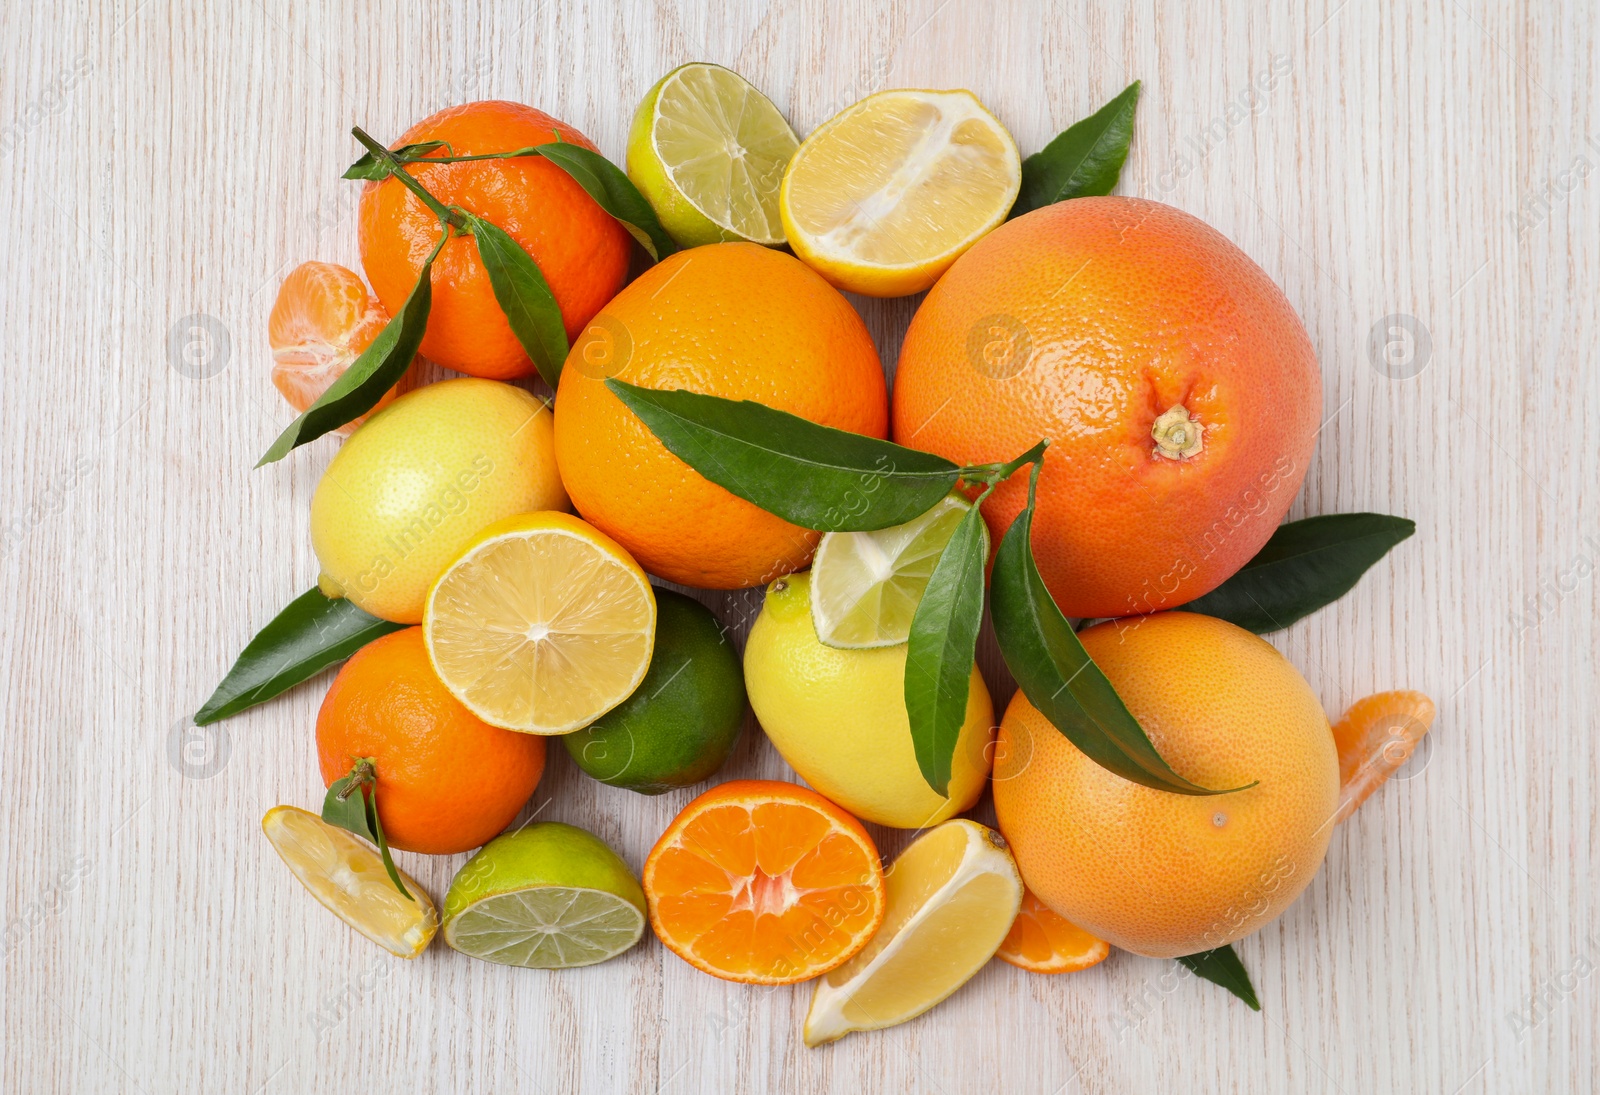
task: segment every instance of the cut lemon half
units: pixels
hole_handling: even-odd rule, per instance
[[[1023,883],[1001,834],[969,820],[955,819],[929,830],[905,849],[885,876],[887,895],[884,921],[867,946],[849,961],[818,980],[803,1031],[807,1046],[822,1045],[853,1031],[881,1029],[915,1017],[947,998],[989,961],[1011,928],[1023,896]]]
[[[640,189],[673,239],[684,247],[727,241],[749,241],[771,246],[783,244],[785,236],[778,210],[778,194],[785,168],[800,142],[779,111],[764,95],[738,74],[715,64],[691,63],[672,70],[650,90],[635,113],[627,149],[627,174]]]
[[[432,665],[445,687],[478,717],[502,728],[547,735],[568,733],[588,724],[629,696],[643,678],[651,659],[656,619],[655,597],[645,574],[623,547],[580,519],[557,511],[509,516],[483,529],[432,586],[424,607],[424,638]]]
[[[444,938],[450,947],[485,961],[531,968],[570,968],[603,962],[633,947],[644,934],[647,906],[639,883],[622,859],[598,837],[574,826],[553,822],[537,824],[496,838],[471,858],[453,880],[444,905]]]
[[[794,155],[783,178],[779,203],[784,230],[795,254],[840,288],[876,297],[902,296],[928,288],[959,255],[1004,221],[1020,192],[1021,161],[1013,137],[970,91],[894,90],[877,93],[842,111],[811,134]]]
[[[1010,930],[995,956],[1010,964],[1032,972],[1054,974],[1078,971],[1096,965],[1110,954],[1110,946],[1059,915],[1045,905],[1030,891],[1025,891],[1022,905]]]
[[[829,646],[850,649],[890,646],[907,641],[913,617],[943,550],[972,503],[954,491],[929,510],[905,524],[868,532],[832,532],[823,536],[811,567],[811,611],[818,638]],[[987,556],[987,527],[982,532]]]
[[[261,821],[265,835],[294,875],[321,904],[361,934],[399,957],[413,959],[428,946],[440,926],[435,904],[410,875],[398,872],[415,901],[404,896],[394,886],[376,849],[345,830],[329,824],[313,813],[286,804],[269,809]]]

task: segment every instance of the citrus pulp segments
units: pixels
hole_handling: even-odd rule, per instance
[[[560,969],[589,965],[605,961],[631,948],[643,935],[646,916],[629,901],[603,890],[560,886],[537,886],[489,895],[453,915],[445,927],[446,942],[456,950],[490,962],[523,967]]]

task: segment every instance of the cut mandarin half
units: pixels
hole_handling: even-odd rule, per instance
[[[1415,691],[1391,691],[1370,695],[1356,702],[1332,728],[1340,767],[1340,799],[1334,822],[1343,822],[1384,782],[1405,764],[1430,727],[1436,712],[1434,702],[1423,693]]]
[[[966,249],[1004,222],[1020,191],[1021,169],[1017,145],[998,119],[969,91],[890,90],[867,97],[824,123],[804,141],[788,163],[778,201],[785,233],[796,255],[840,288],[876,297],[902,296],[928,288]]]
[[[340,377],[381,332],[390,317],[355,272],[337,264],[308,261],[293,269],[282,283],[268,321],[268,338],[273,358],[272,381],[296,412],[304,412]],[[369,415],[385,405],[410,384],[411,370],[384,396]],[[338,429],[348,436],[367,416],[362,416]]]
[[[1012,965],[1035,973],[1054,974],[1078,971],[1097,964],[1110,955],[1110,945],[1074,925],[1047,907],[1030,891],[1025,890],[1017,916],[995,956]]]
[[[781,781],[743,780],[722,784],[691,801],[661,836],[644,865],[643,880],[652,927],[664,945],[698,969],[732,982],[785,985],[815,977],[842,964],[865,946],[884,917],[885,883],[877,849],[860,822],[812,790]]]
[[[409,874],[398,872],[412,898],[407,898],[396,889],[375,849],[352,834],[303,809],[282,804],[268,811],[261,823],[267,838],[298,880],[323,905],[352,928],[397,956],[413,959],[427,947],[439,927],[439,916],[432,900]]]
[[[574,515],[552,511],[512,516],[484,528],[435,582],[424,605],[424,640],[435,672],[448,690],[483,721],[507,729],[547,735],[564,734],[583,727],[626,699],[645,677],[653,651],[657,604],[645,573],[621,546]]]

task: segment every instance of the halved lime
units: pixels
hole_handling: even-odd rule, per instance
[[[907,640],[915,612],[944,548],[972,503],[954,491],[927,512],[903,524],[869,532],[827,533],[821,540],[811,570],[811,610],[816,633],[824,644],[838,648],[855,649],[894,645]],[[982,533],[987,552],[987,529]]]
[[[635,113],[627,149],[627,174],[651,204],[668,233],[683,247],[726,241],[749,241],[771,246],[786,243],[777,201],[786,166],[800,142],[776,107],[743,77],[715,64],[691,63],[672,70],[650,90]]]
[[[642,936],[646,922],[646,903],[640,883],[622,860],[600,838],[573,826],[548,821],[497,837],[465,864],[452,882],[444,907],[443,935],[450,947],[485,961],[532,968],[569,968],[603,962],[633,947]]]

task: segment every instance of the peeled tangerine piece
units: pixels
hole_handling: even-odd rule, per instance
[[[1356,702],[1332,728],[1340,767],[1341,795],[1334,822],[1343,822],[1385,781],[1408,761],[1416,747],[1430,727],[1436,712],[1433,700],[1418,691],[1391,691],[1370,695]]]
[[[266,812],[261,826],[272,845],[297,878],[321,904],[361,934],[399,957],[413,959],[427,948],[439,927],[436,905],[409,874],[398,872],[414,900],[401,895],[390,879],[378,851],[354,835],[305,810],[282,804]]]

